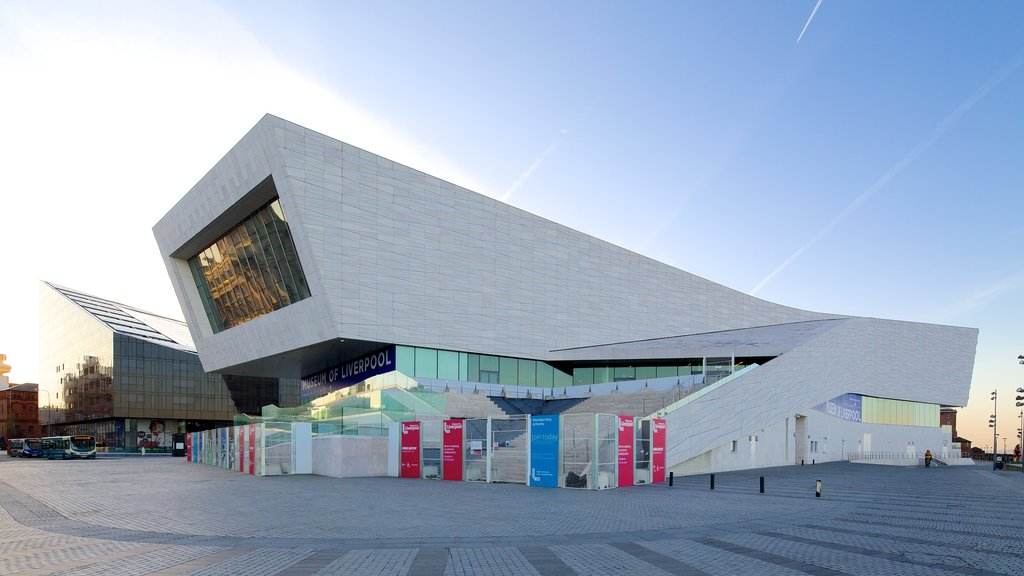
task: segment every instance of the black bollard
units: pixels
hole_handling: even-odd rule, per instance
[[[805,463],[804,459],[802,459],[801,461],[801,465],[802,467]]]
[[[713,490],[715,489],[715,478],[714,474],[711,474],[710,477],[710,489]]]
[[[763,476],[761,476],[760,479],[760,493],[764,494],[765,490],[765,480]]]
[[[812,465],[815,465],[815,459],[812,459]]]
[[[674,478],[674,472],[669,472],[669,485],[670,487],[673,486]]]

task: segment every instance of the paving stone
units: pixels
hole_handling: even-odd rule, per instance
[[[209,576],[240,574],[260,576],[413,576],[611,574],[774,575],[1024,574],[1024,529],[1016,509],[1024,499],[1024,474],[996,472],[985,466],[956,468],[898,468],[837,463],[716,474],[716,490],[710,490],[707,476],[675,478],[675,486],[651,485],[610,491],[540,490],[519,485],[437,482],[387,478],[340,479],[309,476],[259,478],[170,458],[54,462],[0,458],[0,575]],[[815,481],[823,480],[823,498],[814,498]],[[759,476],[766,476],[766,494],[758,494]],[[965,500],[963,494],[984,494],[986,498]]]

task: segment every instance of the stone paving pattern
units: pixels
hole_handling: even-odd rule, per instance
[[[254,477],[171,458],[103,458],[93,461],[49,461],[0,458],[0,575],[129,576],[153,575],[378,576],[573,575],[877,575],[1024,574],[1024,472],[994,471],[988,466],[905,468],[837,463],[716,474],[714,491],[707,475],[675,479],[674,485],[645,486],[600,492],[386,478],[339,479],[314,476]],[[823,481],[823,496],[815,498],[815,480]],[[766,492],[759,494],[759,476],[765,476]]]

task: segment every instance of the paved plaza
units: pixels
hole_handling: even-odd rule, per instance
[[[168,457],[109,458],[92,461],[15,460],[0,455],[0,574],[5,575],[391,575],[432,575],[693,574],[867,575],[1024,574],[1024,472],[993,472],[990,466],[906,468],[840,463],[716,474],[714,491],[707,475],[675,479],[675,486],[657,485],[598,492],[508,485],[383,478],[340,479],[312,476],[258,478]],[[822,498],[815,497],[815,481],[823,481]],[[759,476],[765,476],[765,494],[759,494]]]

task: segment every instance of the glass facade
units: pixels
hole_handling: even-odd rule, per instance
[[[573,384],[571,375],[545,362],[541,361],[405,346],[396,346],[396,370],[408,376],[457,381],[474,382],[537,387],[556,387],[569,386]]]
[[[213,332],[219,332],[279,309],[311,295],[295,250],[285,216],[279,200],[275,198],[205,249],[188,261]]]
[[[46,434],[90,434],[96,436],[98,446],[110,450],[131,450],[144,446],[149,450],[170,450],[172,433],[200,430],[229,423],[238,412],[257,413],[264,404],[280,403],[283,397],[297,397],[298,381],[280,381],[273,379],[236,378],[229,381],[219,375],[205,373],[196,353],[162,334],[132,315],[127,307],[72,291],[45,286],[40,295],[41,324],[40,329],[40,405],[40,420],[47,423]]]
[[[862,422],[867,423],[914,426],[939,427],[940,406],[936,404],[862,396]]]
[[[396,346],[397,371],[409,376],[445,380],[534,387],[561,387],[673,377],[685,377],[702,374],[704,369],[704,359],[678,360],[672,365],[596,366],[581,366],[572,368],[572,374],[543,361],[404,346]],[[749,365],[752,359],[736,359],[734,366],[731,358],[719,359],[713,366],[709,357],[709,372],[716,371],[722,375]],[[757,358],[758,363],[766,362],[770,358]]]

